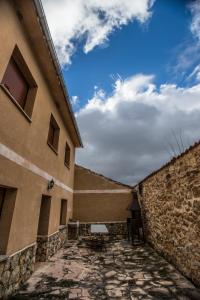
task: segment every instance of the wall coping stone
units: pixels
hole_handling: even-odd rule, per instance
[[[59,231],[59,230],[49,235],[37,235],[37,238],[46,239],[47,237],[47,239],[52,236],[60,232]]]
[[[92,222],[81,222],[78,224],[114,224],[118,223],[117,224],[125,223],[128,221],[107,221],[101,222],[103,221],[99,222],[94,222],[96,221]]]
[[[8,259],[10,257],[7,255],[0,255],[0,262],[2,262]]]
[[[59,227],[59,230],[61,230],[68,227],[68,224],[64,225],[60,225]]]
[[[159,168],[153,171],[148,175],[133,186],[134,189],[138,187],[138,185],[139,185],[147,181],[147,180],[163,170],[168,167],[175,164],[179,159],[186,155],[199,146],[200,146],[200,140],[197,142],[196,142],[192,145],[187,148],[181,153],[173,157],[172,158],[172,159],[167,162]]]
[[[8,258],[18,254],[22,252],[31,247],[35,246],[37,243],[35,242],[33,243],[28,245],[21,249],[20,249],[17,251],[9,255],[2,255],[5,256]],[[2,256],[1,254],[0,257]]]

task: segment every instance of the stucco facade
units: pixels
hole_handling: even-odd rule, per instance
[[[83,167],[76,165],[75,168],[74,191],[73,211],[74,211],[73,217],[81,222],[124,222],[129,217],[130,213],[127,208],[130,203],[132,199],[132,190],[130,186],[121,184],[103,176]]]
[[[35,255],[38,242],[41,238],[45,239],[46,246],[51,248],[46,256],[52,255],[63,242],[63,233],[65,226],[60,224],[61,199],[67,200],[67,207],[66,224],[73,212],[73,192],[75,147],[81,146],[81,142],[69,104],[61,84],[50,52],[44,38],[45,34],[34,1],[4,1],[0,2],[0,27],[5,29],[0,31],[0,39],[3,47],[0,47],[0,163],[0,186],[5,195],[2,205],[0,223],[0,232],[1,236],[0,247],[0,294],[7,294],[25,280],[34,268]],[[3,84],[2,80],[11,57],[16,46],[36,83],[36,90],[32,114],[28,115],[18,104]],[[54,117],[59,127],[59,138],[57,151],[55,151],[47,144],[51,114]],[[45,232],[39,236],[38,231],[42,197],[47,196],[50,201],[46,223]],[[27,266],[27,270],[21,269],[19,258],[24,249],[32,250],[31,266]],[[11,268],[9,277],[5,266],[17,254],[17,261],[16,266],[19,270],[14,274]],[[64,162],[66,142],[70,148],[70,164],[68,168]],[[53,189],[48,189],[48,183],[53,178],[54,184]],[[53,244],[51,236],[55,236]]]

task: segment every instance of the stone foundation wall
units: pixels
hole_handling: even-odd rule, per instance
[[[0,299],[4,299],[5,298],[19,288],[30,276],[33,272],[34,270],[36,251],[36,245],[33,245],[9,257],[10,256],[0,256]]]
[[[62,226],[59,230],[59,231],[49,236],[38,236],[37,240],[37,244],[36,261],[38,261],[42,262],[47,260],[52,256],[66,243],[68,235],[68,230],[67,226]]]
[[[4,299],[9,295],[15,292],[29,278],[34,271],[35,261],[45,261],[55,253],[60,248],[66,243],[67,239],[67,235],[68,231],[67,226],[62,226],[59,231],[52,235],[48,237],[43,237],[38,238],[38,244],[33,245],[22,250],[13,255],[9,256],[4,255],[0,255],[0,299]]]
[[[196,145],[188,151],[158,171],[151,175],[141,182],[138,188],[139,199],[141,203],[142,212],[143,216],[145,233],[147,241],[151,243],[154,248],[177,267],[183,274],[192,280],[195,284],[200,286],[200,145]]]
[[[126,222],[95,222],[95,224],[104,224],[106,225],[109,233],[109,239],[112,240],[117,240],[126,238],[127,234],[127,229]],[[94,224],[94,222],[92,223],[89,222],[79,223],[79,228],[78,233],[79,231],[79,237],[82,237],[91,236],[90,228],[91,224]],[[76,232],[74,228],[69,227],[69,239],[74,239],[76,238],[75,234]]]

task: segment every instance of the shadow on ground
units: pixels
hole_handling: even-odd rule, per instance
[[[12,300],[39,299],[78,299],[82,300],[91,299],[99,300],[114,299],[132,300],[141,299],[145,300],[156,299],[163,299],[196,300],[200,300],[200,292],[194,285],[185,278],[171,265],[156,253],[152,248],[147,245],[133,247],[126,242],[118,242],[108,243],[106,249],[99,251],[91,250],[86,244],[73,242],[68,244],[65,249],[60,250],[48,263],[42,264],[19,292],[8,299]]]

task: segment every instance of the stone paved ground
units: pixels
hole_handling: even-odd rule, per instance
[[[108,245],[106,250],[96,252],[88,248],[82,243],[69,243],[66,248],[61,250],[47,263],[42,263],[21,291],[10,299],[14,300],[37,299],[83,299],[81,300],[92,299],[98,300],[105,299],[130,299],[134,300],[139,299],[180,299],[184,300],[193,299],[200,300],[200,294],[196,288],[186,279],[171,265],[169,264],[148,246],[137,246],[133,247],[125,242],[116,242]]]

